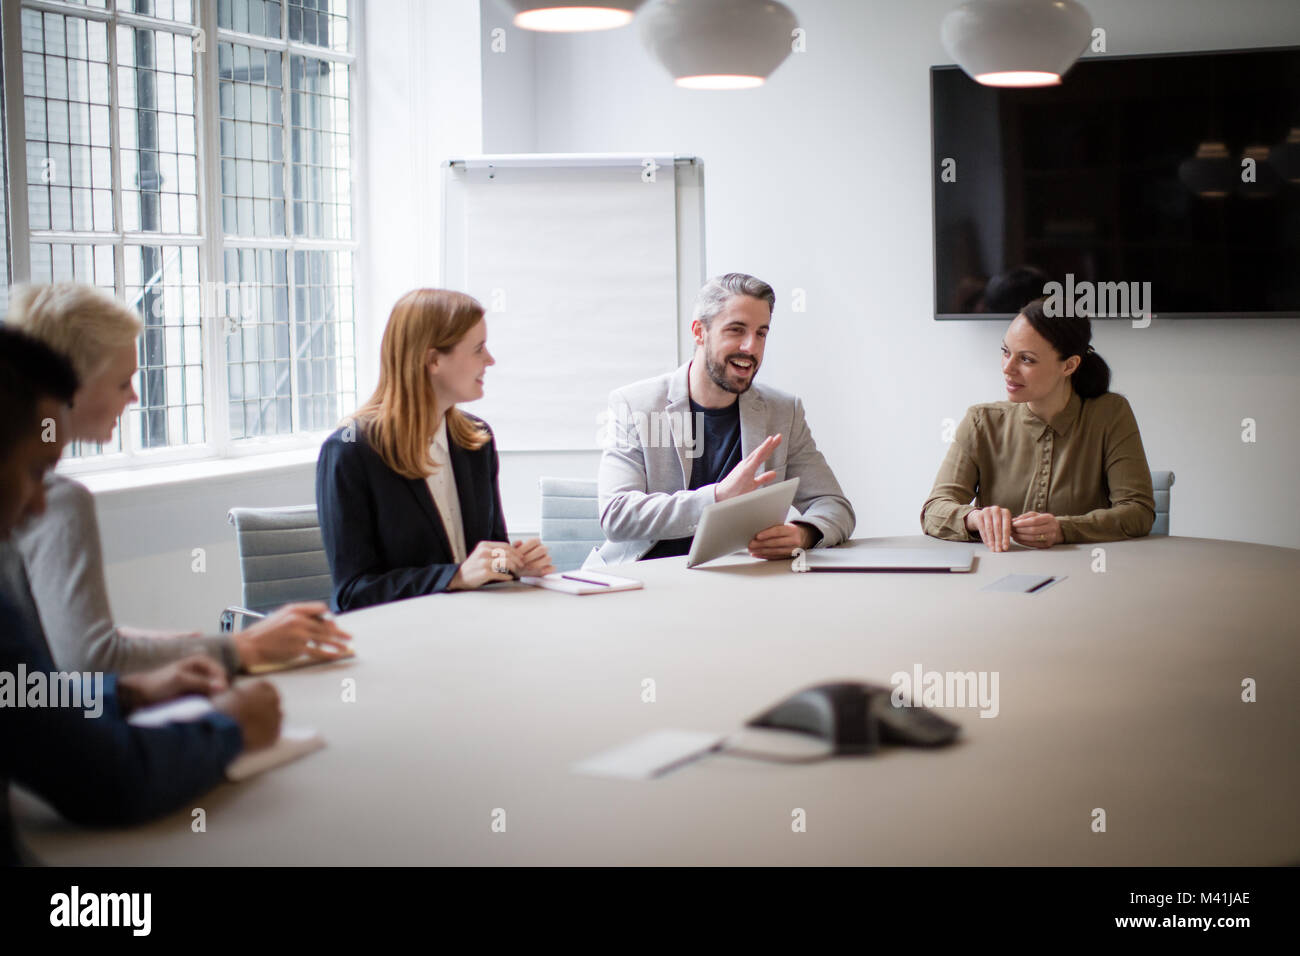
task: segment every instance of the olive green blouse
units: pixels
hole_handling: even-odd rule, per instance
[[[1066,543],[1115,540],[1147,535],[1154,523],[1155,509],[1150,472],[1135,417],[1125,397],[1109,392],[1086,401],[1074,392],[1065,408],[1046,423],[1031,412],[1027,403],[997,402],[972,406],[958,427],[920,518],[925,534],[949,540],[975,540],[978,536],[965,528],[965,518],[973,509],[993,505],[1009,509],[1014,516],[1030,511],[1053,514],[1058,520]]]

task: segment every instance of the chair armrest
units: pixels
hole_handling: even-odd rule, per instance
[[[229,606],[220,614],[219,625],[220,633],[231,633],[234,629],[234,620],[236,616],[255,619],[263,619],[267,615],[238,606]]]

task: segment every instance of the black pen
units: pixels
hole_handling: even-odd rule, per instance
[[[1054,576],[1049,578],[1041,582],[1034,587],[1028,590],[1026,593],[1033,593],[1046,586],[1052,583],[1056,580]]]
[[[560,576],[564,579],[601,586],[610,586],[607,582],[603,582],[579,577],[567,574],[561,574]]]

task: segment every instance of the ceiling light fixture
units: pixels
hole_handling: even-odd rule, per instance
[[[543,32],[585,32],[617,28],[630,23],[643,0],[590,0],[586,3],[576,2],[565,3],[561,0],[506,0],[508,6],[515,11],[512,23],[519,28]]]
[[[1086,47],[1091,37],[1092,20],[1088,10],[1075,0],[969,0],[948,13],[941,25],[941,41],[948,54],[974,79],[984,85],[1004,87],[1031,87],[1057,85]]]
[[[677,85],[688,89],[731,90],[759,87],[791,52],[798,23],[793,12],[777,0],[653,0],[639,16],[639,31],[646,46],[672,74]]]

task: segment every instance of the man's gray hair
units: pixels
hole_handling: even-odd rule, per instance
[[[769,315],[774,311],[775,295],[773,288],[767,283],[751,275],[740,273],[729,273],[710,279],[701,289],[697,297],[694,312],[694,318],[700,320],[707,328],[715,316],[721,312],[728,300],[739,294],[766,301],[769,307]]]

